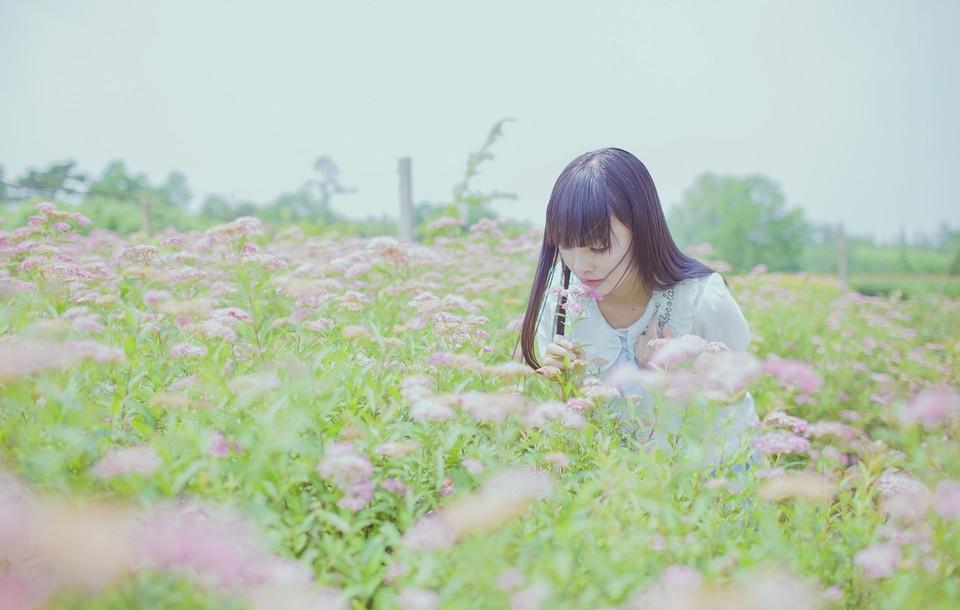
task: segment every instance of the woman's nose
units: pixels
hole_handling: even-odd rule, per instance
[[[587,255],[577,253],[574,256],[571,262],[571,267],[578,276],[587,276],[593,272],[595,267],[593,263]]]

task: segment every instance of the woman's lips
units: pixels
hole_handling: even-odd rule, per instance
[[[595,287],[600,284],[603,280],[587,280],[585,279],[581,281],[586,285],[590,287]]]

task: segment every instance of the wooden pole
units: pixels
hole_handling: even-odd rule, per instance
[[[848,267],[847,246],[845,237],[844,226],[840,222],[837,232],[837,275],[843,289],[848,291]]]
[[[151,234],[151,205],[148,197],[141,196],[140,201],[142,216],[142,228],[145,236],[149,237]]]
[[[399,185],[400,213],[400,238],[407,241],[413,241],[413,215],[412,196],[411,157],[401,157],[398,161]]]

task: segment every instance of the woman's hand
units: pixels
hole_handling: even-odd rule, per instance
[[[651,357],[656,350],[657,344],[651,345],[651,343],[659,339],[669,339],[673,337],[672,332],[668,324],[665,324],[662,332],[660,331],[658,322],[662,318],[652,316],[648,326],[637,340],[634,346],[634,353],[641,368],[647,365]]]
[[[582,360],[584,353],[581,346],[560,335],[555,335],[554,340],[545,348],[545,357],[542,367],[554,367],[562,371],[571,367],[578,360]]]

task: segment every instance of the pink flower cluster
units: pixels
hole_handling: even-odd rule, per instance
[[[533,502],[547,496],[553,491],[554,480],[548,473],[528,467],[516,467],[501,472],[487,479],[479,490],[466,495],[442,508],[428,513],[414,524],[403,536],[404,546],[411,549],[430,549],[449,548],[464,536],[474,532],[495,528],[507,520],[522,513]]]
[[[770,357],[763,363],[763,371],[778,379],[783,386],[789,388],[794,388],[806,393],[814,393],[820,390],[822,386],[821,378],[809,364],[802,361]]]
[[[133,446],[131,447],[115,447],[110,449],[91,470],[94,476],[101,479],[105,479],[128,474],[149,475],[159,470],[163,464],[162,460],[150,446]]]
[[[811,448],[809,440],[801,436],[785,431],[774,431],[759,435],[751,440],[751,446],[763,455],[771,455],[785,453],[805,453],[809,452]]]
[[[942,388],[929,388],[922,391],[909,402],[901,413],[901,420],[910,423],[915,422],[923,424],[927,428],[933,428],[952,420],[955,421],[960,419],[960,395],[952,391]]]
[[[344,601],[336,591],[315,586],[310,567],[270,554],[256,530],[243,519],[208,506],[187,503],[161,504],[144,513],[127,506],[94,504],[73,505],[57,500],[34,496],[9,477],[0,473],[0,562],[5,566],[0,578],[0,604],[5,608],[37,608],[64,589],[95,593],[124,577],[146,570],[165,570],[190,579],[198,586],[223,593],[240,596],[257,605],[261,599],[289,599],[290,591],[296,591],[298,607],[346,608]]]
[[[333,442],[326,450],[322,459],[316,469],[322,477],[331,481],[340,489],[344,496],[338,503],[340,507],[356,512],[365,507],[372,499],[374,488],[374,484],[372,480],[373,468],[369,458],[358,450],[354,443],[347,441],[342,442]]]

